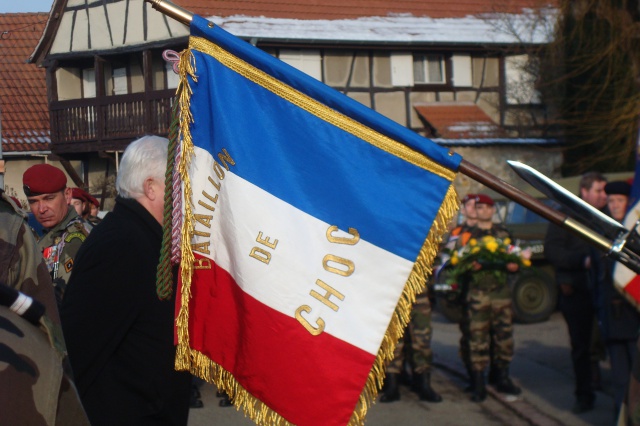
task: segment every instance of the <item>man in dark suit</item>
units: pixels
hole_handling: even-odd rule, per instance
[[[576,401],[572,409],[573,413],[580,413],[594,409],[595,397],[592,380],[591,343],[595,318],[595,311],[589,286],[590,272],[592,264],[590,244],[557,225],[550,224],[546,235],[544,247],[546,257],[556,269],[556,281],[560,290],[560,309],[566,321],[570,338],[572,363],[575,377],[575,391]],[[591,172],[582,176],[579,189],[581,199],[598,209],[605,209],[607,202],[607,198],[604,188],[607,180],[599,173]]]
[[[163,138],[148,136],[133,142],[124,153],[116,184],[118,194],[115,207],[87,239],[78,254],[61,310],[62,324],[79,393],[92,425],[187,425],[191,376],[186,372],[177,372],[174,368],[174,297],[168,301],[159,299],[156,293],[156,274],[162,239],[164,184],[168,141]]]

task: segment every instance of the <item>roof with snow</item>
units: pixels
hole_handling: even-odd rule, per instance
[[[445,2],[433,0],[350,0],[316,0],[312,2],[301,2],[297,0],[174,0],[174,3],[189,11],[209,19],[224,29],[241,38],[284,43],[364,44],[477,45],[510,45],[526,43],[545,43],[549,38],[555,21],[557,0],[453,0]],[[153,9],[151,4],[142,0],[55,0],[45,35],[33,55],[33,61],[40,61],[43,55],[66,56],[92,51],[103,52],[116,49],[136,48],[141,45],[162,43],[189,35],[187,27]]]

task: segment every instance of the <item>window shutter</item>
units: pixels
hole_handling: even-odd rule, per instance
[[[95,70],[93,68],[89,69],[82,69],[83,89],[83,98],[95,98],[96,96],[95,74]]]
[[[413,86],[414,81],[413,72],[413,56],[409,53],[401,53],[393,52],[390,57],[391,61],[391,80],[393,86]]]
[[[470,55],[458,54],[454,54],[452,57],[453,85],[457,87],[468,87],[472,86],[472,68],[471,59]]]

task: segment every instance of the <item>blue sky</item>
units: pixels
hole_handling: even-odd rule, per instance
[[[53,0],[0,0],[0,13],[32,12],[48,12],[50,11]]]

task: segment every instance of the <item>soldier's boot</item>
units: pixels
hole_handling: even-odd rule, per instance
[[[399,374],[395,373],[390,373],[386,375],[384,389],[379,402],[387,403],[396,401],[400,399],[399,382]]]
[[[518,395],[521,393],[521,389],[513,383],[509,376],[508,368],[502,368],[497,370],[497,378],[496,389],[498,392],[513,395]]]
[[[204,404],[198,395],[199,393],[198,388],[192,385],[192,388],[190,396],[190,400],[189,404],[190,408],[202,408]]]
[[[430,372],[422,372],[419,377],[419,396],[420,400],[437,403],[442,401],[441,395],[434,391],[431,386],[430,379],[431,379]]]
[[[499,380],[500,369],[493,363],[491,363],[489,367],[489,371],[487,381],[489,385],[497,385],[497,384]]]
[[[466,388],[465,386],[464,392],[469,393],[473,392],[473,391],[475,387],[475,382],[474,373],[472,369],[470,364],[465,365],[468,376],[469,382],[469,383]]]
[[[484,373],[483,371],[474,371],[474,387],[471,399],[474,402],[481,402],[485,400],[487,396],[487,392],[486,387]]]
[[[601,370],[600,371],[599,361],[591,361],[591,376],[592,386],[594,390],[601,391],[603,390]]]
[[[225,394],[219,401],[219,406],[222,407],[228,407],[233,406],[233,404],[228,395]]]

